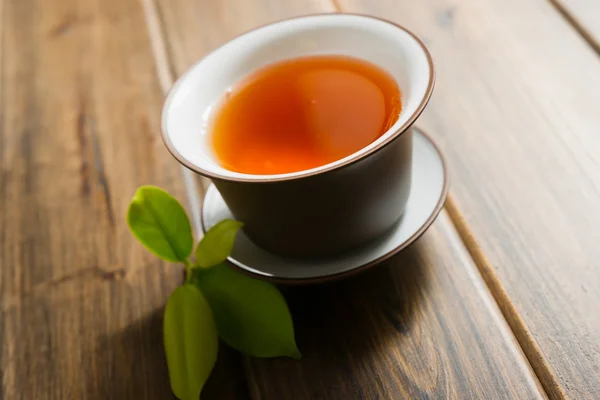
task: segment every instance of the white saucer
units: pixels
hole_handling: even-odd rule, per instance
[[[267,252],[250,241],[241,230],[238,234],[233,251],[228,260],[243,272],[248,273],[257,278],[283,283],[311,283],[337,279],[373,266],[399,252],[420,237],[433,222],[442,208],[447,195],[448,185],[447,171],[440,151],[428,136],[414,128],[413,149],[412,186],[404,215],[396,226],[382,238],[366,246],[332,259],[314,260],[309,261],[286,258]],[[206,193],[202,213],[202,223],[205,230],[222,220],[233,217],[216,188],[212,184]]]

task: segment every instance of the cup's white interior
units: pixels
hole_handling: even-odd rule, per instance
[[[402,29],[388,22],[363,16],[338,14],[324,14],[293,19],[268,25],[237,37],[208,55],[190,68],[178,81],[167,98],[163,111],[163,131],[179,158],[198,169],[228,178],[261,179],[292,177],[315,172],[337,165],[368,151],[387,139],[403,126],[418,109],[427,92],[432,72],[425,50],[414,37]],[[274,175],[252,175],[230,171],[220,166],[213,153],[208,138],[211,112],[230,88],[256,69],[284,59],[317,54],[337,54],[357,57],[371,62],[383,68],[395,78],[401,90],[403,106],[399,119],[386,133],[368,146],[345,158],[318,168],[293,173]]]

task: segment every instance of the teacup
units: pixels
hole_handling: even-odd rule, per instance
[[[241,35],[215,50],[193,65],[176,83],[165,101],[162,118],[163,139],[168,149],[178,161],[191,170],[212,180],[236,219],[243,222],[246,234],[259,246],[278,255],[296,257],[331,256],[365,244],[379,237],[395,225],[402,216],[411,186],[412,144],[412,126],[426,106],[434,87],[434,70],[431,57],[424,44],[411,32],[393,23],[372,17],[349,14],[324,14],[294,18],[266,25]],[[378,139],[351,155],[326,165],[298,172],[274,175],[253,175],[230,171],[219,165],[207,138],[210,133],[207,128],[214,107],[231,87],[256,69],[285,59],[318,54],[353,56],[372,62],[392,75],[401,89],[403,108],[397,122]]]

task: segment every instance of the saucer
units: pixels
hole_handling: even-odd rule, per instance
[[[413,145],[412,186],[403,217],[388,233],[369,244],[352,251],[333,258],[309,260],[301,260],[283,257],[266,251],[256,245],[241,231],[237,235],[233,251],[228,260],[241,271],[251,275],[256,278],[281,283],[317,283],[342,278],[374,266],[402,250],[419,238],[433,222],[442,208],[448,191],[448,177],[443,157],[439,149],[426,134],[414,128]],[[202,213],[202,225],[206,231],[223,219],[234,218],[216,188],[212,184],[206,192]]]

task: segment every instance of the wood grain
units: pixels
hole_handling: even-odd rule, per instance
[[[142,8],[136,0],[0,0],[0,322],[0,399],[163,399],[171,397],[162,345],[162,309],[168,294],[181,281],[181,269],[158,261],[133,239],[125,223],[126,206],[139,184],[159,184],[184,201],[185,192],[179,166],[165,150],[159,135],[159,117],[163,94],[158,81]],[[235,354],[223,353],[215,377],[207,389],[208,398],[240,397],[242,382],[229,361]]]
[[[418,123],[438,139],[449,159],[452,179],[451,215],[549,395],[553,398],[600,399],[600,314],[596,311],[600,302],[600,272],[598,268],[600,233],[600,170],[598,160],[600,146],[598,105],[600,101],[600,58],[550,2],[541,0],[528,1],[430,0],[416,2],[405,0],[340,0],[343,11],[370,13],[406,25],[424,39],[433,53],[438,79],[432,102]]]
[[[253,399],[345,399],[456,398],[524,399],[545,397],[507,326],[446,215],[441,218],[419,242],[377,270],[340,283],[309,288],[288,289],[286,293],[296,320],[298,343],[305,356],[302,361],[248,359],[246,363],[247,379]],[[203,54],[243,31],[267,22],[300,14],[334,10],[330,3],[272,2],[258,0],[213,2],[197,0],[158,1],[174,72],[180,74]]]
[[[298,345],[303,353],[302,361],[278,359],[272,360],[247,360],[248,382],[253,399],[530,399],[545,397],[499,311],[445,213],[443,213],[431,229],[415,244],[377,269],[339,283],[291,290],[287,294],[297,326]]]

